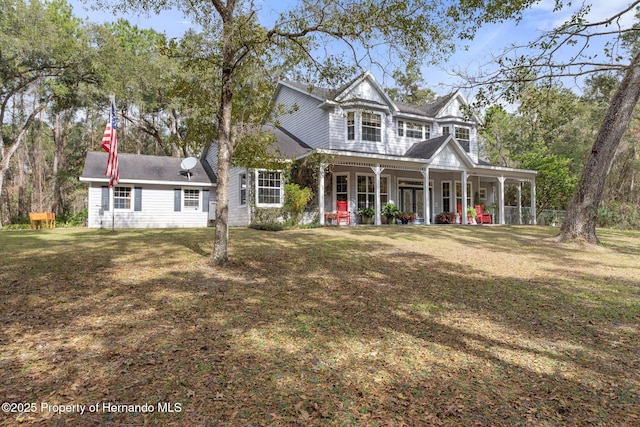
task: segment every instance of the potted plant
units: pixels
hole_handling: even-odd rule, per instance
[[[407,224],[411,222],[415,221],[416,217],[414,213],[412,212],[401,212],[398,217],[400,220],[402,224]]]
[[[337,219],[337,214],[335,213],[326,213],[324,214],[325,220],[329,225],[334,223]]]
[[[438,224],[454,224],[456,221],[457,214],[454,212],[440,212],[442,213],[437,214],[435,218],[435,222]]]
[[[362,207],[358,209],[358,212],[361,216],[361,222],[364,224],[370,224],[372,223],[372,219],[375,214],[375,210],[371,207]]]
[[[466,209],[467,215],[467,224],[475,224],[475,219],[477,215],[477,212],[475,208],[473,207],[467,207],[467,211]]]
[[[391,224],[395,223],[395,219],[399,214],[400,212],[397,206],[391,201],[389,201],[382,209],[382,215],[386,217],[387,221],[387,224]]]

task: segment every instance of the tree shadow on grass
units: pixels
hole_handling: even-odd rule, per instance
[[[78,276],[62,268],[53,268],[48,275],[13,276],[20,286],[2,286],[4,301],[0,389],[7,390],[7,400],[64,403],[114,402],[123,404],[168,402],[181,404],[181,413],[104,412],[80,415],[25,414],[22,419],[52,425],[144,425],[334,425],[338,424],[481,425],[630,425],[638,407],[637,341],[632,339],[639,319],[624,317],[613,300],[599,300],[600,310],[592,314],[593,301],[576,298],[572,287],[558,287],[549,281],[531,282],[524,278],[481,277],[483,272],[406,248],[384,257],[386,237],[312,232],[262,233],[240,230],[231,248],[237,262],[230,270],[207,269],[205,256],[194,251],[177,251],[184,243],[152,237],[123,241],[116,252],[104,256],[105,246],[78,247],[76,252],[59,252],[56,263],[87,264]],[[128,264],[143,272],[138,279],[115,273]],[[18,416],[1,415],[0,424],[13,425]],[[205,244],[209,237],[195,238],[193,245]],[[401,240],[404,230],[389,238]],[[101,253],[105,259],[92,266]]]

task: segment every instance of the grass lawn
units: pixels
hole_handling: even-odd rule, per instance
[[[640,426],[640,232],[598,231],[604,246],[596,248],[554,244],[543,240],[557,231],[546,227],[395,226],[391,227],[342,227],[274,232],[231,229],[232,266],[226,270],[207,267],[213,239],[213,229],[107,231],[75,229],[0,232],[0,402],[13,402],[0,413],[0,425],[255,426],[263,425],[462,426]]]

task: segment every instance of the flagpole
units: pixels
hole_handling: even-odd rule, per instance
[[[111,208],[112,214],[112,232],[115,232],[115,203],[114,205],[115,199],[115,187],[112,186],[110,189],[111,202],[112,210]]]
[[[115,186],[111,186],[111,192],[110,190],[111,195],[112,217],[112,232],[115,232]],[[115,105],[115,94],[109,96],[110,101],[110,105]],[[114,120],[115,122],[115,117]]]
[[[109,116],[101,144],[101,146],[108,154],[105,175],[109,177],[109,182],[108,186],[110,193],[110,198],[112,214],[112,231],[115,231],[115,185],[117,185],[119,181],[119,174],[117,134],[117,127],[115,103],[115,95],[109,95],[110,103]]]

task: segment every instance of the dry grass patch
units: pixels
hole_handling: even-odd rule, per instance
[[[635,425],[639,420],[640,232],[600,231],[604,246],[597,248],[552,244],[545,240],[555,231],[544,227],[335,227],[274,233],[239,228],[231,231],[232,267],[222,270],[208,268],[213,230],[151,230],[135,231],[51,230],[0,233],[0,396],[6,402],[89,405],[99,403],[154,406],[154,412],[97,410],[93,412],[60,414],[42,411],[0,414],[1,425],[218,425],[479,425],[494,426]]]

